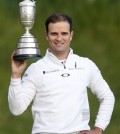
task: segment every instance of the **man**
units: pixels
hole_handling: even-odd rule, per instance
[[[32,132],[32,134],[80,134],[102,134],[103,130],[106,128],[110,121],[114,105],[114,96],[108,85],[103,78],[98,68],[92,61],[87,58],[81,57],[77,55],[73,54],[73,50],[70,48],[70,44],[73,37],[72,24],[72,19],[67,15],[59,13],[55,13],[48,17],[45,24],[46,26],[46,38],[49,44],[49,48],[48,48],[45,56],[37,62],[32,64],[26,71],[22,79],[21,80],[21,76],[26,66],[26,61],[16,61],[12,59],[12,73],[11,80],[8,97],[9,105],[11,112],[15,115],[19,115],[23,113],[27,108],[33,99],[32,111],[34,122]],[[96,95],[100,103],[98,114],[96,118],[94,129],[90,129],[89,125],[88,125],[90,117],[87,90],[88,86],[95,95]]]

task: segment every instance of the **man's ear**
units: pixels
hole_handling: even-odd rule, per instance
[[[71,31],[72,37],[74,35],[74,31]]]
[[[46,40],[48,40],[48,33],[46,31],[45,34]]]
[[[72,40],[74,33],[74,31],[71,31],[71,40]]]

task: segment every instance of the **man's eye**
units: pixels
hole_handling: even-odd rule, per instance
[[[67,35],[69,34],[65,32],[63,33],[61,34],[63,35]]]
[[[51,33],[52,36],[56,36],[58,34],[55,33]]]

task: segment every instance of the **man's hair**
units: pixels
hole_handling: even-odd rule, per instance
[[[69,23],[70,27],[70,33],[72,30],[72,18],[69,16],[65,14],[61,13],[55,13],[51,15],[47,18],[45,24],[47,34],[48,32],[48,25],[51,23],[63,22],[64,21]]]

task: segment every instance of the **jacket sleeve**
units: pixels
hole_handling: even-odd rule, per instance
[[[90,70],[91,74],[90,81],[90,87],[92,92],[96,95],[98,99],[100,104],[97,117],[96,116],[95,127],[99,127],[103,129],[104,131],[105,129],[108,125],[110,121],[112,114],[114,106],[115,99],[113,94],[110,88],[107,83],[103,78],[99,70],[96,65],[92,62],[91,61]]]
[[[26,110],[30,103],[33,99],[36,93],[36,89],[34,77],[31,72],[33,71],[30,69],[28,69],[21,80],[21,78],[16,79],[12,79],[11,77],[10,87],[9,85],[8,100],[10,111],[13,112],[11,113],[15,115],[19,115],[21,114]]]

